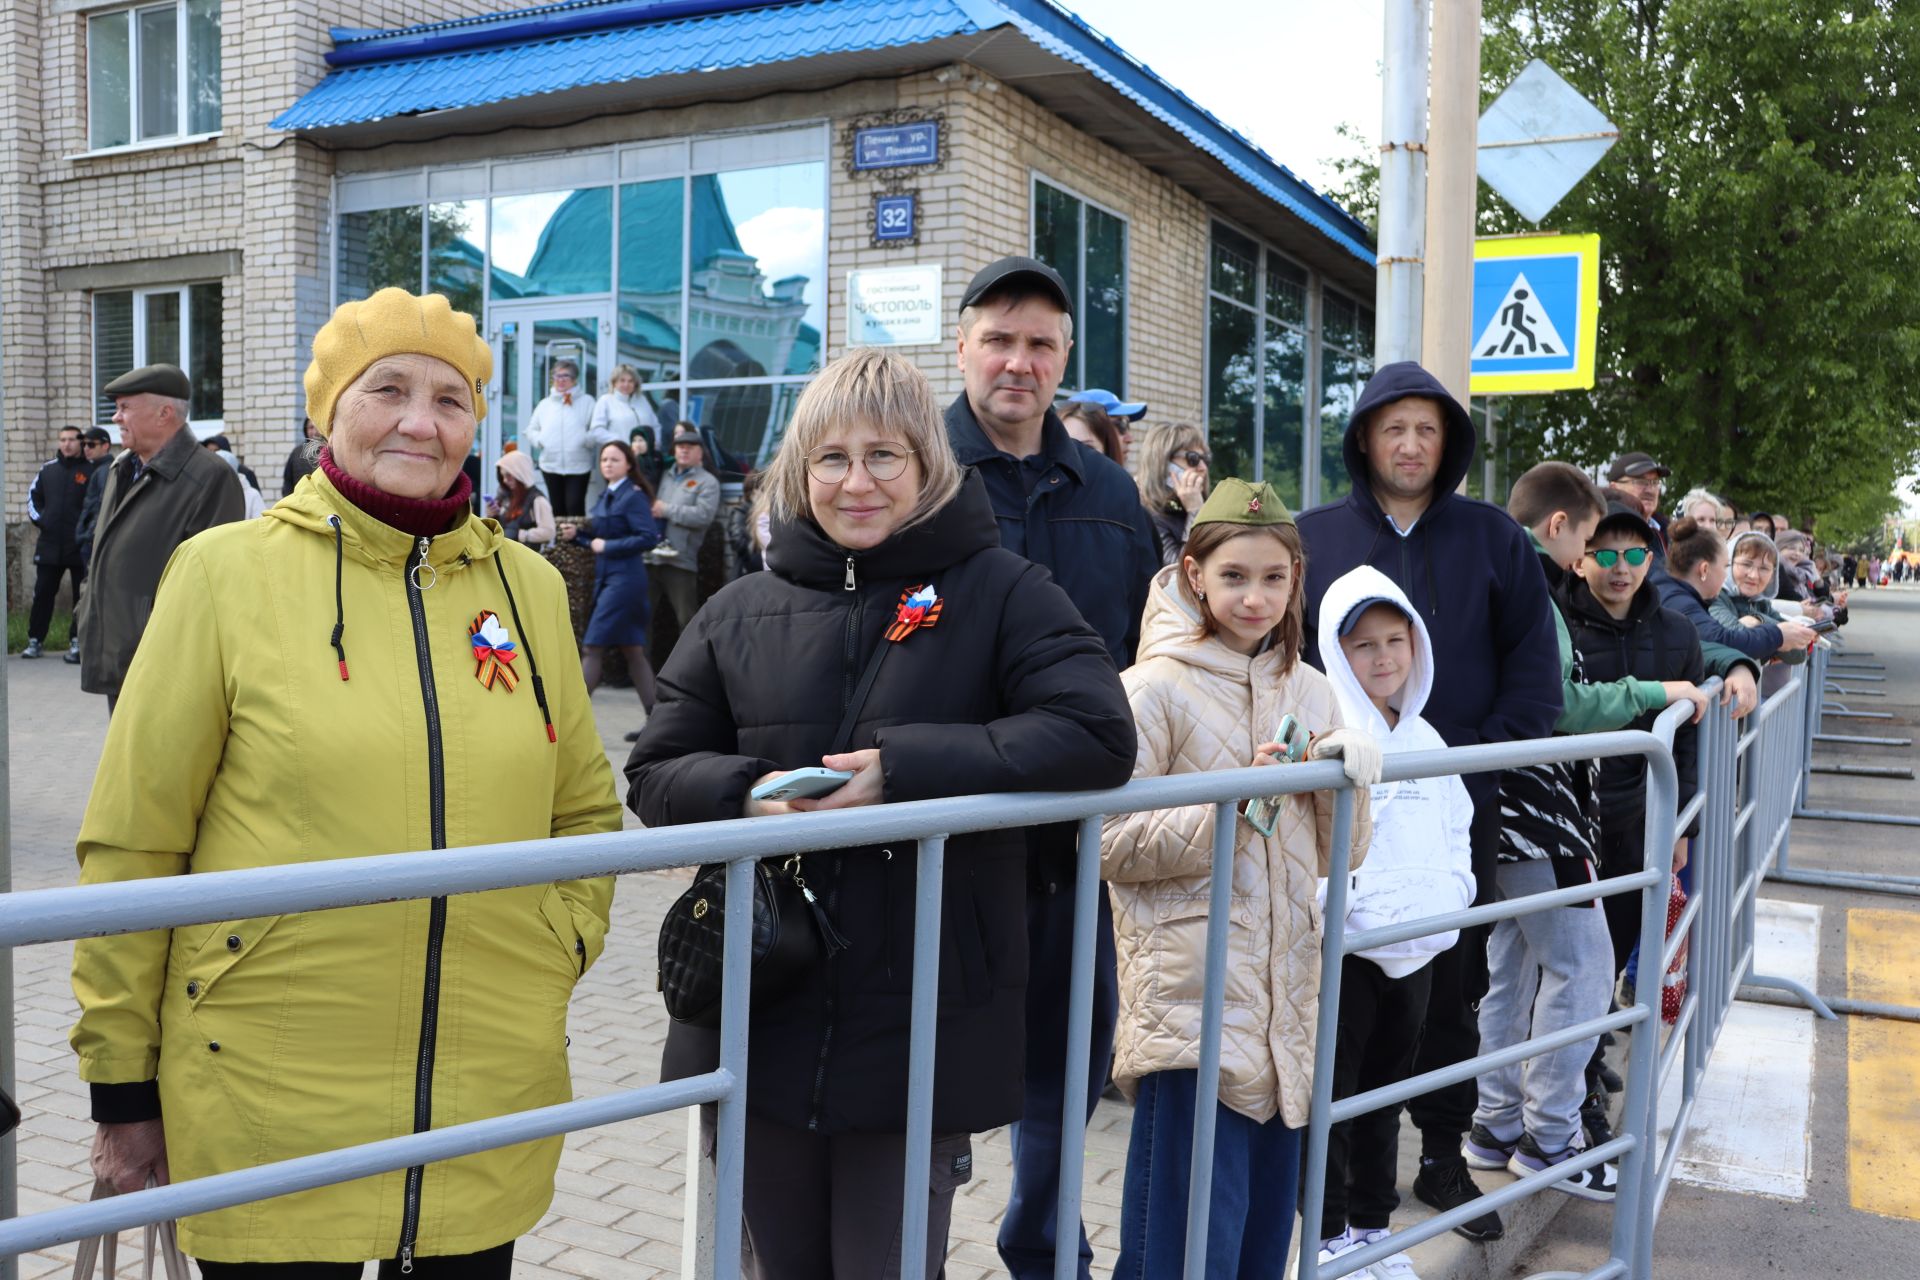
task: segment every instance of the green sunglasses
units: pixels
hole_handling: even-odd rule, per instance
[[[1644,546],[1623,549],[1605,549],[1586,552],[1603,569],[1612,569],[1623,556],[1630,567],[1639,567],[1645,563],[1651,554],[1651,549]]]

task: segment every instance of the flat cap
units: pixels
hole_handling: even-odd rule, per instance
[[[700,431],[695,427],[689,424],[682,423],[676,427],[672,437],[671,443],[675,445],[684,444],[700,445],[704,448],[704,440]]]
[[[992,293],[1018,288],[1050,294],[1062,310],[1070,316],[1074,313],[1071,298],[1064,281],[1057,271],[1036,259],[1020,256],[1008,256],[989,264],[974,276],[962,297],[960,308],[964,311]]]
[[[131,370],[108,383],[103,389],[103,394],[112,397],[130,396],[145,393],[150,393],[174,399],[187,400],[191,398],[192,390],[190,381],[181,369],[169,364],[154,364]]]

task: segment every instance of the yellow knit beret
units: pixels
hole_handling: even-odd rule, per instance
[[[492,354],[470,314],[454,311],[445,297],[434,293],[420,297],[390,286],[361,301],[342,303],[315,337],[312,360],[304,375],[308,415],[323,437],[331,434],[336,403],[341,393],[374,362],[387,356],[412,353],[439,358],[455,368],[473,388],[475,418],[480,421],[486,414],[485,385],[492,373]]]

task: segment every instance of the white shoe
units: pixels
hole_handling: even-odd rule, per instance
[[[1408,1254],[1403,1252],[1394,1254],[1372,1265],[1370,1272],[1379,1280],[1419,1280]]]
[[[1332,1239],[1319,1251],[1317,1261],[1322,1267],[1337,1258],[1363,1247],[1365,1242],[1354,1238],[1352,1229],[1348,1228],[1343,1234]],[[1346,1280],[1381,1280],[1379,1273],[1371,1266],[1348,1273]]]

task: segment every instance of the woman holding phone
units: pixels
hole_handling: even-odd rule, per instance
[[[1209,490],[1211,457],[1200,429],[1189,424],[1165,422],[1150,427],[1143,443],[1138,482],[1143,502],[1149,513],[1163,567],[1180,563],[1193,517],[1205,501]]]
[[[957,464],[926,378],[898,355],[858,348],[827,367],[805,390],[767,477],[772,532],[765,571],[733,581],[702,607],[659,675],[659,700],[628,761],[629,805],[649,827],[1001,791],[1115,787],[1131,774],[1135,736],[1124,693],[1103,645],[1044,571],[1002,548],[984,483]],[[760,1279],[896,1275],[904,1144],[916,851],[908,845],[807,854],[799,869],[845,948],[822,953],[790,992],[752,1008],[744,1214]],[[1027,879],[1026,834],[1016,830],[953,837],[945,865],[926,1275],[941,1269],[953,1194],[971,1173],[970,1135],[1019,1119],[1023,1101]],[[669,1028],[661,1077],[681,1079],[716,1066],[718,1031],[677,1022]],[[844,772],[846,781],[812,798],[753,800],[751,792],[798,769]]]

